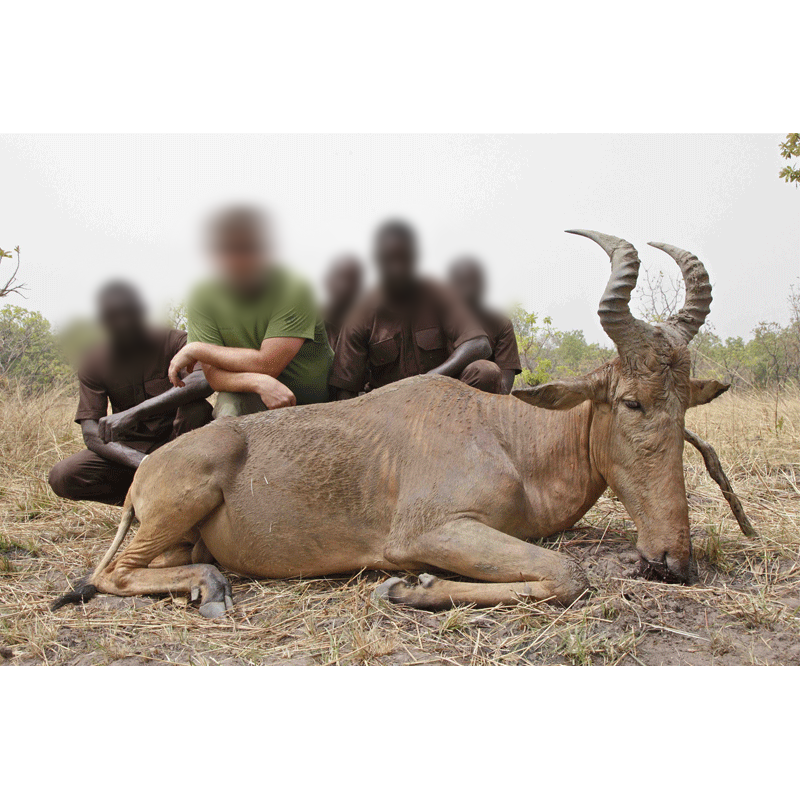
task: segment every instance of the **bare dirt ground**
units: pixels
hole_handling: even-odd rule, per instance
[[[87,605],[50,612],[49,603],[95,565],[113,537],[120,511],[89,503],[68,503],[52,496],[45,478],[50,464],[80,447],[77,426],[70,422],[76,400],[67,389],[29,401],[0,388],[0,665],[73,664],[272,664],[276,665],[441,664],[490,665],[555,664],[800,664],[800,394],[757,393],[729,393],[711,405],[691,412],[686,424],[715,447],[760,537],[745,540],[696,451],[687,446],[685,459],[696,572],[690,587],[653,583],[638,576],[634,528],[620,503],[607,493],[577,528],[545,543],[579,557],[591,578],[592,592],[567,610],[534,603],[503,609],[460,608],[435,614],[379,604],[371,599],[371,590],[386,574],[367,573],[335,579],[262,582],[232,578],[236,607],[227,619],[207,621],[182,597],[133,599],[99,596]]]

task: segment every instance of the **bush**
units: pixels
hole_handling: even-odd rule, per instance
[[[52,330],[49,321],[39,313],[11,305],[0,308],[0,376],[6,383],[11,382],[32,391],[43,389],[72,378],[72,371]]]

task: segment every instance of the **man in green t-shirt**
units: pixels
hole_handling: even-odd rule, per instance
[[[172,359],[168,375],[175,386],[181,385],[180,370],[190,370],[199,362],[211,387],[219,393],[214,410],[214,417],[235,416],[288,406],[325,402],[329,399],[328,381],[333,359],[324,324],[309,287],[304,281],[271,261],[267,225],[260,213],[252,208],[233,208],[222,212],[213,219],[210,227],[211,247],[218,271],[217,278],[196,288],[188,303],[188,343]]]

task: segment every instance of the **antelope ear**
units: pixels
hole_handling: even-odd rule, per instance
[[[606,381],[596,375],[590,375],[523,388],[511,391],[513,396],[531,405],[551,410],[568,410],[587,400],[602,402],[607,401],[607,386]]]
[[[708,403],[715,399],[730,388],[730,384],[724,384],[712,379],[710,380],[704,380],[690,379],[690,397],[689,408]]]

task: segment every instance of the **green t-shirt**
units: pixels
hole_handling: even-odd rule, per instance
[[[308,284],[282,267],[275,267],[270,272],[263,290],[258,295],[243,297],[221,282],[211,281],[196,288],[188,303],[188,340],[232,347],[259,349],[263,341],[270,338],[293,337],[305,339],[298,353],[278,378],[296,395],[298,405],[325,402],[329,399],[328,381],[333,361],[333,352],[330,347],[323,322]]]

